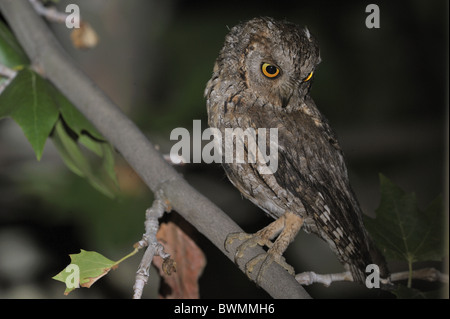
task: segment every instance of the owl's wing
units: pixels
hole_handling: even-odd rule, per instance
[[[278,129],[278,168],[274,174],[278,185],[287,190],[301,201],[308,217],[305,223],[306,229],[317,234],[329,243],[342,262],[364,269],[367,264],[371,262],[369,251],[367,234],[363,226],[360,208],[349,182],[343,154],[332,130],[324,118],[318,114],[312,115],[301,111],[281,115],[283,126]]]

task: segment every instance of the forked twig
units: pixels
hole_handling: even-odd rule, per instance
[[[167,201],[163,199],[162,191],[155,192],[155,198],[151,207],[146,210],[145,229],[145,233],[140,241],[135,245],[139,248],[147,247],[137,271],[135,283],[133,287],[134,291],[133,299],[140,299],[142,295],[143,289],[148,280],[150,266],[154,256],[159,256],[166,260],[171,256],[165,252],[163,245],[158,242],[156,235],[159,228],[159,220],[163,215],[165,211],[170,211]]]

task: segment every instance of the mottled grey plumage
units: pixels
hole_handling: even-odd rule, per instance
[[[343,264],[349,268],[355,281],[364,281],[366,265],[374,263],[379,265],[383,276],[387,275],[384,259],[374,247],[363,225],[360,207],[350,185],[342,151],[334,134],[327,121],[317,108],[309,93],[312,73],[320,62],[319,46],[309,31],[290,23],[277,21],[271,18],[256,18],[232,28],[225,40],[225,44],[215,64],[212,78],[208,83],[205,91],[210,126],[217,128],[223,133],[226,128],[278,128],[278,169],[272,174],[260,174],[257,167],[262,163],[247,163],[243,164],[227,163],[223,164],[228,177],[241,193],[275,219],[284,219],[256,234],[238,238],[250,240],[256,235],[255,243],[269,246],[269,255],[278,262],[285,263],[274,255],[281,255],[301,226],[305,231],[315,233],[327,242]],[[281,234],[273,245],[268,241]]]

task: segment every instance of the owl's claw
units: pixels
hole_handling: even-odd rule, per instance
[[[258,271],[256,279],[257,283],[261,282],[263,276],[266,270],[274,261],[284,268],[290,274],[295,277],[295,272],[293,267],[286,262],[284,257],[277,253],[270,250],[267,253],[261,254],[255,257],[249,261],[246,265],[246,273],[249,278],[253,271],[253,268],[261,261],[261,265]]]
[[[227,237],[224,244],[224,247],[227,253],[228,252],[230,251],[228,247],[230,245],[236,240],[237,240],[241,241],[250,239],[253,236],[250,234],[248,234],[244,232],[239,232],[235,233],[230,233]],[[237,250],[236,253],[237,255]]]
[[[232,244],[236,240],[243,241],[243,243],[238,246],[235,252],[235,257],[234,255],[235,264],[241,258],[243,257],[245,251],[249,248],[255,247],[257,245],[262,246],[267,246],[269,249],[274,244],[270,240],[263,238],[257,234],[250,234],[243,232],[239,232],[237,233],[232,233],[227,236],[225,243],[225,251],[229,252],[228,246]]]
[[[261,262],[261,265],[256,276],[256,283],[260,282],[266,270],[274,261],[287,270],[290,274],[295,275],[293,267],[286,263],[285,259],[282,255],[289,244],[302,225],[303,221],[299,216],[291,213],[287,213],[263,229],[254,234],[242,233],[232,233],[227,236],[225,243],[225,248],[228,252],[228,247],[236,239],[243,241],[237,248],[234,257],[236,264],[239,259],[243,257],[246,250],[257,245],[264,247],[265,246],[269,248],[267,252],[259,255],[247,262],[245,266],[245,272],[250,279],[256,265]],[[273,243],[271,239],[278,235],[278,237]]]

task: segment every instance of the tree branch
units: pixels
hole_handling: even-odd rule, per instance
[[[424,268],[412,271],[412,279],[417,279],[432,282],[437,281],[448,284],[449,282],[449,276],[432,267]],[[396,281],[405,280],[409,279],[410,274],[408,270],[403,272],[399,272],[391,274],[391,281]]]
[[[36,12],[41,15],[50,20],[56,22],[61,23],[65,22],[66,19],[68,15],[64,13],[58,11],[53,7],[48,8],[44,6],[42,2],[39,0],[29,0],[29,1],[33,6]]]
[[[62,48],[45,23],[34,10],[28,0],[0,0],[0,9],[35,67],[43,71],[45,76],[79,109],[114,146],[128,162],[153,192],[161,189],[172,207],[203,234],[230,259],[234,259],[234,250],[236,246],[230,248],[230,252],[224,251],[224,240],[229,233],[243,231],[230,218],[205,197],[193,188],[168,164],[131,120],[127,118],[115,104],[79,69],[68,55]],[[276,263],[272,263],[265,273],[259,285],[274,298],[309,298],[307,292],[296,282],[294,277],[290,275]],[[248,260],[259,254],[264,252],[259,246],[248,250],[246,256],[239,260],[239,268],[243,271]]]
[[[159,227],[159,220],[168,208],[163,196],[161,191],[157,191],[155,194],[155,198],[151,207],[146,212],[145,229],[146,231],[142,239],[137,244],[140,248],[147,246],[147,248],[140,264],[136,275],[136,279],[134,287],[134,292],[133,299],[140,299],[145,285],[147,283],[149,276],[149,269],[154,256],[160,256],[166,261],[171,256],[165,252],[163,245],[159,243],[156,237]]]
[[[438,281],[443,283],[448,284],[449,280],[449,276],[432,267],[415,270],[409,271],[404,271],[391,274],[389,279],[381,279],[381,282],[386,284],[390,282],[391,283],[397,281],[414,279],[423,280],[431,282]],[[334,282],[343,281],[354,281],[349,271],[339,273],[327,274],[318,274],[314,272],[310,271],[301,273],[295,275],[296,280],[302,285],[311,285],[315,283],[320,283],[328,287]]]

